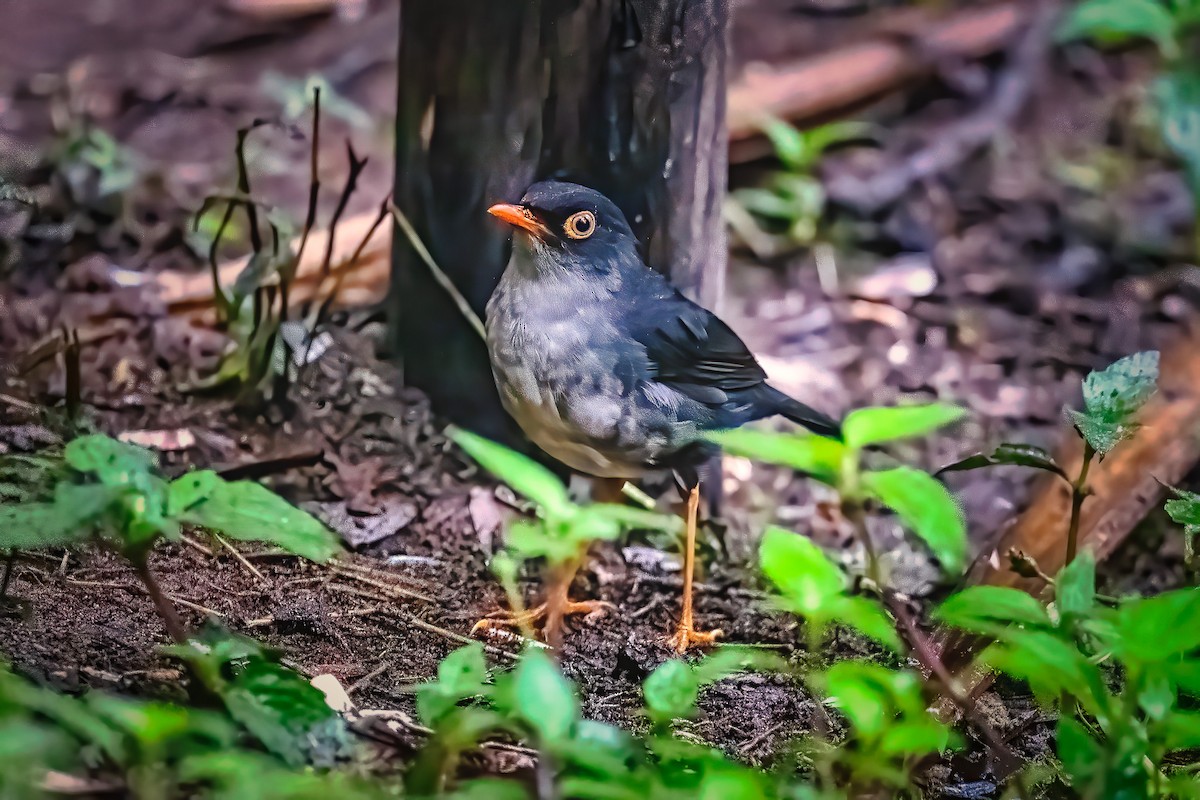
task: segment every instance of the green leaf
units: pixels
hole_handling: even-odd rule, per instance
[[[825,608],[827,618],[856,631],[896,652],[900,652],[904,647],[893,621],[877,601],[863,596],[844,595],[830,599]]]
[[[710,434],[709,438],[729,453],[764,462],[782,465],[803,472],[828,485],[836,485],[846,449],[842,444],[834,440],[809,434],[783,434],[743,428]]]
[[[752,669],[784,671],[787,663],[773,654],[736,646],[723,646],[693,666],[682,660],[676,659],[665,661],[648,676],[643,684],[643,694],[647,710],[652,719],[662,722],[689,718],[695,714],[699,692],[702,687],[741,672]]]
[[[772,526],[765,531],[760,547],[760,561],[763,572],[777,587],[786,601],[789,609],[806,616],[821,615],[831,598],[842,595],[847,585],[846,577],[818,546],[806,537]]]
[[[94,474],[101,483],[112,486],[123,486],[137,483],[139,477],[150,474],[156,465],[155,455],[149,450],[122,442],[102,434],[95,434],[78,437],[67,444],[64,453],[66,464],[80,472]]]
[[[1084,412],[1071,411],[1070,416],[1080,433],[1101,456],[1105,455],[1122,440],[1129,437],[1139,427],[1131,418],[1152,395],[1157,387],[1159,356],[1158,351],[1143,351],[1118,360],[1103,371],[1090,373],[1083,382]]]
[[[1076,410],[1067,409],[1069,418],[1079,433],[1091,446],[1094,450],[1102,456],[1111,451],[1115,446],[1128,437],[1135,431],[1137,426],[1132,424],[1125,425],[1103,421]]]
[[[1084,727],[1073,719],[1064,716],[1059,720],[1057,734],[1057,752],[1065,770],[1072,779],[1071,785],[1083,796],[1089,783],[1095,778],[1097,770],[1102,768],[1104,757],[1100,744],[1092,738]]]
[[[1151,721],[1161,721],[1170,714],[1175,704],[1176,696],[1176,688],[1171,680],[1169,672],[1156,666],[1146,670],[1127,687],[1125,691],[1136,691],[1139,706]]]
[[[698,678],[693,669],[684,661],[677,659],[671,659],[661,664],[646,678],[643,684],[644,699],[647,710],[651,717],[663,721],[690,717],[695,713],[700,685]]]
[[[531,459],[503,446],[465,430],[452,426],[447,429],[447,436],[489,472],[506,483],[517,492],[539,506],[545,514],[554,517],[569,515],[573,510],[566,487],[552,472]]]
[[[1049,629],[1054,625],[1042,604],[1023,590],[1003,587],[982,585],[969,587],[950,597],[933,614],[940,622],[974,632],[989,633],[994,631],[997,624],[1004,626],[1018,624]]]
[[[303,766],[315,754],[323,756],[322,761],[330,761],[348,738],[340,718],[326,703],[323,694],[297,673],[265,659],[252,659],[221,692],[227,711],[269,750],[293,767]]]
[[[806,537],[772,526],[765,531],[760,547],[760,562],[763,573],[776,585],[782,596],[778,604],[791,612],[802,615],[818,626],[834,621],[856,630],[868,637],[897,651],[903,646],[889,617],[877,603],[865,598],[845,594],[848,583],[844,574],[819,547]]]
[[[999,631],[997,635],[1007,635],[1008,639],[991,644],[981,655],[981,660],[995,669],[1027,682],[1039,700],[1048,704],[1056,702],[1066,693],[1080,700],[1087,709],[1094,710],[1103,691],[1103,686],[1097,666],[1091,663],[1075,646],[1048,632],[1032,629],[1019,629],[1006,633]]]
[[[552,746],[558,742],[568,740],[579,717],[580,707],[572,685],[562,674],[551,658],[541,649],[529,649],[523,654],[514,674],[513,698],[517,714],[529,724],[538,734],[543,746]]]
[[[895,511],[905,525],[926,543],[948,572],[957,574],[962,568],[966,558],[967,545],[965,521],[960,507],[955,499],[943,485],[926,473],[907,467],[898,467],[889,470],[864,473],[862,477],[864,488],[880,501]]]
[[[1172,750],[1191,749],[1200,748],[1200,713],[1184,711],[1175,711],[1165,718],[1164,725],[1164,736],[1167,749]]]
[[[1086,0],[1073,8],[1058,31],[1059,41],[1090,39],[1101,45],[1119,45],[1134,39],[1146,39],[1155,43],[1166,58],[1173,58],[1179,53],[1176,38],[1176,23],[1169,10],[1158,0]]]
[[[1006,443],[1000,445],[990,454],[976,454],[941,468],[935,474],[939,475],[948,472],[973,470],[988,466],[1005,465],[1026,466],[1050,472],[1059,476],[1066,480],[1070,480],[1063,469],[1056,463],[1050,453],[1041,448],[1030,445]]]
[[[883,734],[879,744],[879,752],[887,756],[921,757],[943,752],[948,749],[952,742],[952,735],[949,729],[932,718],[898,722],[889,726]]]
[[[1126,601],[1117,610],[1116,621],[1118,636],[1116,646],[1126,660],[1135,663],[1147,663],[1172,659],[1200,647],[1200,589],[1190,588],[1168,592],[1157,596]]]
[[[417,687],[416,694],[418,716],[425,725],[433,728],[462,701],[486,693],[487,670],[482,643],[473,643],[452,652],[439,663],[437,680],[421,684]]]
[[[261,541],[275,544],[294,554],[320,562],[327,560],[340,551],[337,539],[322,522],[259,484],[249,481],[227,482],[212,470],[191,472],[175,480],[169,485],[168,514],[180,521],[204,527],[241,541]]]
[[[0,549],[34,549],[75,544],[87,538],[98,520],[121,496],[121,490],[110,486],[61,484],[56,491],[54,502],[40,503],[27,502],[15,505],[0,505]]]
[[[919,681],[913,673],[906,671],[895,671],[874,663],[862,661],[846,660],[837,663],[818,679],[833,705],[845,716],[858,736],[869,742],[877,740],[893,723],[897,717],[914,716],[918,719],[928,719]]]
[[[1172,149],[1185,166],[1193,194],[1200,194],[1200,69],[1184,67],[1164,75],[1154,84],[1154,95],[1160,112],[1160,126],[1165,143]]]
[[[924,435],[961,419],[966,413],[965,409],[945,404],[932,404],[865,408],[852,411],[843,422],[843,440],[848,447],[856,448]]]
[[[554,563],[562,563],[576,557],[579,553],[579,545],[570,537],[551,534],[543,521],[518,520],[510,524],[506,537],[507,550],[523,559],[545,558]]]
[[[1077,556],[1072,562],[1062,569],[1055,583],[1056,606],[1061,615],[1069,615],[1086,616],[1093,610],[1095,598],[1095,562],[1092,553],[1084,551]]]
[[[754,648],[731,645],[723,645],[691,666],[700,685],[704,686],[749,670],[764,671],[786,671],[787,663],[775,654]]]
[[[1190,529],[1194,528],[1200,531],[1200,494],[1170,486],[1167,486],[1169,490],[1176,495],[1176,499],[1170,500],[1165,504],[1165,509],[1173,521]]]
[[[761,127],[762,131],[771,143],[776,155],[785,166],[794,171],[806,170],[811,167],[814,160],[803,132],[793,125],[780,119],[768,119]]]

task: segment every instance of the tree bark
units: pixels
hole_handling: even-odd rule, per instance
[[[552,176],[589,185],[609,195],[626,213],[650,265],[667,273],[680,288],[710,308],[718,304],[723,290],[726,251],[721,211],[726,185],[727,150],[725,112],[729,0],[409,0],[402,6],[399,62],[395,198],[446,273],[480,315],[508,259],[508,235],[484,213],[494,201],[514,201],[535,181]],[[408,383],[426,390],[438,411],[487,435],[513,441],[511,425],[500,408],[483,346],[413,252],[405,236],[394,236],[392,296],[393,332]]]

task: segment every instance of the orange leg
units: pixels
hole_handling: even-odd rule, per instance
[[[477,622],[472,629],[472,634],[482,629],[525,627],[533,627],[539,622],[544,622],[542,632],[547,641],[555,648],[561,647],[562,622],[565,617],[580,614],[598,617],[614,607],[610,602],[597,600],[583,601],[572,601],[569,596],[569,589],[578,568],[578,563],[566,565],[553,583],[546,601],[534,607],[517,614],[499,612]]]
[[[678,654],[682,654],[693,645],[711,645],[724,633],[720,630],[706,631],[698,631],[694,629],[693,616],[693,586],[699,502],[699,485],[691,488],[687,499],[686,510],[686,531],[687,537],[684,566],[684,579],[681,617],[675,633],[668,639],[668,643]]]

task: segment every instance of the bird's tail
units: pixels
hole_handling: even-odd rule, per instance
[[[778,414],[806,428],[816,434],[836,439],[840,441],[842,437],[841,424],[832,418],[789,396],[771,387],[772,392],[776,395]]]

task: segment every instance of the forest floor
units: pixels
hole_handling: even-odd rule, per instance
[[[217,368],[224,335],[167,312],[144,278],[167,270],[203,270],[189,242],[190,217],[206,194],[232,187],[234,131],[256,117],[279,119],[294,110],[309,75],[321,75],[340,101],[328,103],[322,155],[327,185],[341,185],[345,139],[370,158],[354,210],[372,209],[389,190],[389,114],[394,101],[395,4],[364,3],[359,18],[258,22],[206,3],[111,1],[79,14],[71,0],[17,5],[0,34],[0,173],[29,175],[46,204],[38,213],[0,213],[3,239],[16,243],[0,293],[0,453],[33,451],[61,442],[63,425],[43,407],[62,402],[66,382],[60,359],[23,369],[36,345],[64,325],[88,332],[101,314],[110,321],[81,351],[84,414],[98,429],[154,442],[170,475],[198,465],[258,479],[331,523],[355,553],[323,567],[243,545],[240,558],[207,539],[157,550],[152,565],[191,625],[210,617],[280,648],[305,674],[336,674],[362,707],[413,711],[411,692],[504,596],[487,568],[513,505],[446,441],[420,392],[401,388],[397,368],[377,356],[382,324],[366,310],[338,316],[330,349],[306,369],[285,402],[248,413],[223,394],[183,388]],[[968,420],[897,454],[928,469],[1006,440],[1056,446],[1065,404],[1078,404],[1081,377],[1131,351],[1165,346],[1194,323],[1200,290],[1187,256],[1192,204],[1184,180],[1148,147],[1128,109],[1146,69],[1136,54],[1087,59],[1058,57],[1013,130],[997,130],[994,146],[871,215],[844,207],[830,212],[838,256],[833,283],[804,253],[763,263],[735,252],[723,314],[759,355],[777,385],[832,413],[913,396],[957,402],[971,411]],[[8,592],[20,601],[0,622],[0,651],[22,672],[66,690],[97,687],[144,695],[177,696],[180,673],[154,649],[165,635],[134,575],[114,555],[87,551],[21,557]],[[637,727],[641,680],[670,654],[663,644],[678,613],[679,559],[649,541],[596,547],[574,591],[615,604],[603,620],[572,620],[562,654],[563,670],[583,688],[584,716]],[[728,639],[790,652],[803,646],[797,621],[771,611],[753,560],[755,534],[768,521],[810,534],[854,563],[861,559],[821,490],[785,471],[730,458],[725,466],[722,520],[708,529],[696,616]],[[822,167],[826,181],[895,163],[983,102],[1009,64],[1000,58],[948,66],[933,81],[867,109],[875,142],[832,152]],[[747,674],[708,690],[693,734],[751,763],[767,763],[783,744],[811,730],[815,704],[804,687],[782,678]],[[761,1],[742,5],[734,37],[740,63],[787,56],[797,41],[852,39],[851,22],[787,12]],[[258,195],[300,216],[307,194],[307,146],[296,119],[262,131],[249,151]],[[1182,544],[1151,519],[1109,560],[1109,589],[1162,590],[1183,581]],[[953,477],[979,553],[1028,502],[1027,474],[1002,469]],[[1041,754],[1052,725],[1010,686],[986,701],[995,724],[1025,756]],[[51,155],[86,118],[117,140],[116,195],[97,185],[97,168]],[[892,522],[880,518],[894,584],[915,597],[945,594],[923,552],[903,546]],[[943,773],[948,797],[989,778],[978,748]],[[502,749],[487,753],[486,770],[510,771],[527,766],[528,754]],[[521,643],[500,637],[486,640],[496,662],[513,659]],[[835,655],[870,652],[858,639],[842,638]],[[754,182],[759,165],[734,171],[734,182]],[[764,17],[774,37],[752,53]],[[421,734],[402,730],[400,741],[416,748]],[[401,746],[380,758],[405,760]]]

